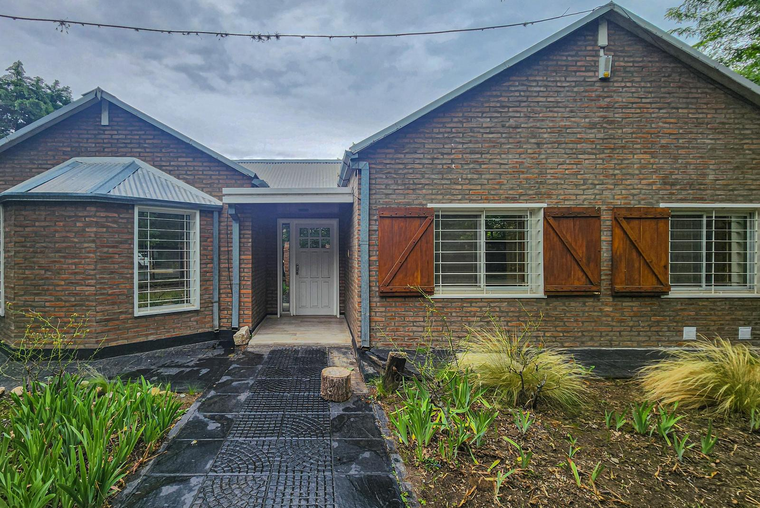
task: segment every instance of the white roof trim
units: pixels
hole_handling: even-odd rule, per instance
[[[75,114],[101,100],[105,100],[127,111],[141,119],[199,150],[215,159],[248,176],[256,178],[255,172],[227,158],[215,151],[177,131],[137,109],[122,101],[113,95],[99,88],[96,88],[67,105],[0,140],[0,152],[1,152]]]
[[[760,204],[756,203],[755,204],[747,203],[732,204],[724,203],[661,203],[659,207],[678,209],[735,209],[756,209],[760,208]]]
[[[460,203],[428,204],[426,207],[444,210],[472,210],[495,209],[499,210],[520,209],[528,209],[547,208],[547,203],[492,203]]]
[[[276,203],[353,203],[353,194],[350,188],[343,187],[337,188],[295,189],[273,188],[223,188],[223,204],[253,204]]]
[[[646,34],[665,43],[665,47],[650,39],[651,42],[680,60],[705,74],[754,103],[760,106],[760,86],[747,79],[698,51],[682,41],[655,26],[613,2],[610,2],[543,40],[483,74],[464,84],[386,128],[350,147],[349,151],[355,154],[382,139],[399,130],[425,115],[507,69],[519,63],[592,21],[608,13],[613,15],[611,19],[645,39]]]

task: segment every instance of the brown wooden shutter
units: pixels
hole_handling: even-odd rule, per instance
[[[669,224],[670,210],[656,207],[639,207],[635,208],[613,208],[612,245],[612,289],[615,294],[662,294],[670,292],[669,275]]]
[[[601,292],[601,227],[600,212],[598,208],[590,207],[552,207],[544,209],[544,290],[546,294],[580,295],[597,293]]]
[[[387,296],[419,295],[419,289],[427,293],[432,293],[434,288],[434,209],[419,207],[390,207],[379,209],[378,230],[378,273],[380,294]]]

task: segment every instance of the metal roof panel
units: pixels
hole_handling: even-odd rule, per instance
[[[307,188],[331,188],[335,187],[342,163],[341,159],[253,159],[236,161],[241,165],[248,168],[257,174],[260,179],[264,181],[272,188],[302,189]]]
[[[21,196],[25,199],[34,199],[35,193],[46,199],[56,196],[88,195],[96,196],[100,199],[111,197],[121,199],[128,198],[161,202],[208,206],[222,206],[220,201],[138,159],[126,157],[78,157],[65,162],[0,194],[0,197],[8,198]]]

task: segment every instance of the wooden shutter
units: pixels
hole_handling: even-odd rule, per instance
[[[637,207],[637,208],[613,208],[612,245],[612,289],[615,294],[662,294],[670,292],[669,275],[669,224],[670,210],[662,208]]]
[[[598,294],[601,290],[601,230],[600,209],[592,207],[553,207],[544,209],[544,289],[546,294],[560,294],[569,295]]]
[[[432,293],[434,288],[434,209],[421,207],[391,207],[380,209],[378,223],[378,273],[380,294],[386,296],[419,295],[419,289],[427,293]]]

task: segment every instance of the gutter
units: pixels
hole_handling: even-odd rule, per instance
[[[232,273],[232,318],[231,329],[236,332],[239,328],[239,312],[240,290],[240,228],[239,217],[236,212],[235,205],[228,206],[228,213],[232,219]]]
[[[213,213],[213,280],[212,301],[213,329],[216,334],[219,330],[219,211],[215,210]]]

